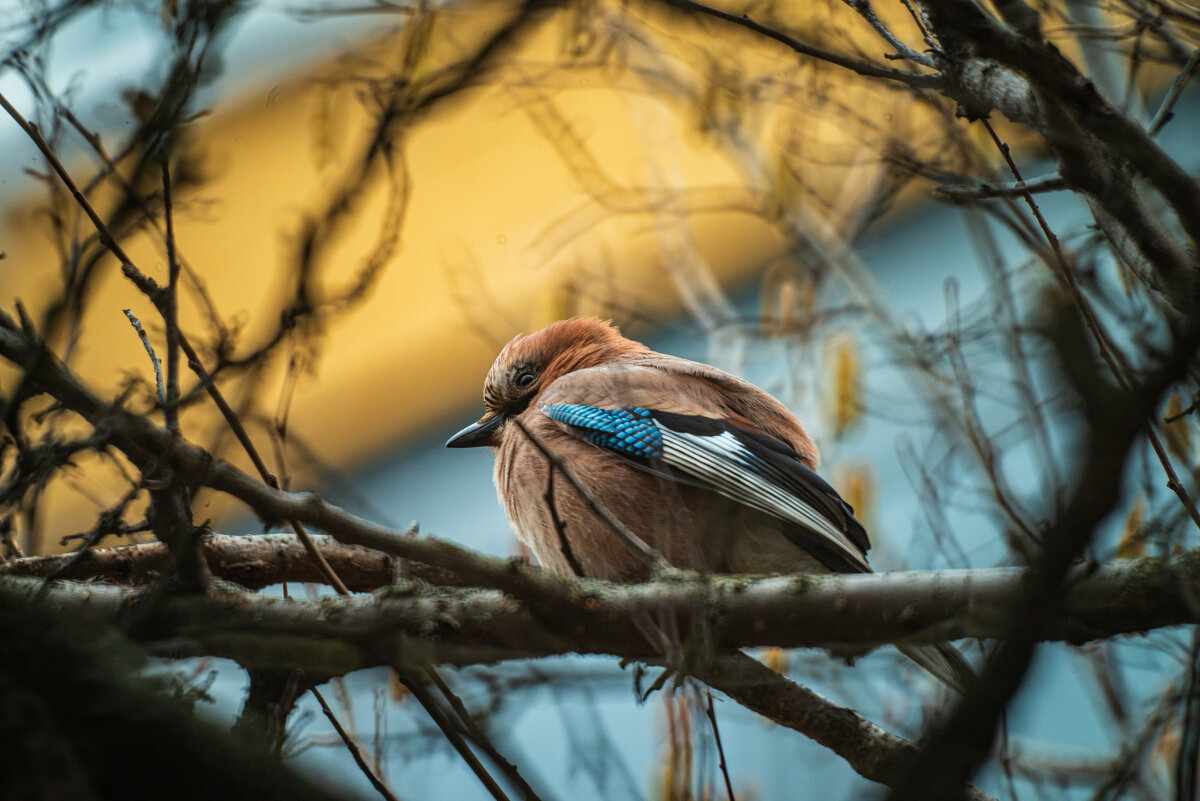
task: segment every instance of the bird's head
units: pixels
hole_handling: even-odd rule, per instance
[[[446,444],[450,447],[500,446],[508,421],[528,408],[538,395],[556,379],[573,371],[614,363],[649,351],[644,345],[624,337],[612,323],[589,317],[580,317],[556,322],[533,334],[517,336],[500,351],[485,380],[483,396],[486,412],[480,420],[454,435]]]

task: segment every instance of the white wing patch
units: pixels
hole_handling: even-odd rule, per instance
[[[780,471],[752,453],[732,434],[727,431],[716,435],[698,435],[676,431],[655,421],[663,435],[663,460],[672,467],[698,480],[723,496],[781,519],[788,520],[823,536],[852,563],[869,570],[861,551],[821,513],[782,486]]]

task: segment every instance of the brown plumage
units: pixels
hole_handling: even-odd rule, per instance
[[[756,386],[710,366],[659,353],[624,337],[613,325],[590,317],[557,322],[534,334],[513,339],[501,350],[484,383],[485,416],[446,443],[453,447],[487,445],[497,448],[495,480],[500,499],[517,534],[545,567],[567,574],[577,565],[585,575],[617,581],[647,578],[647,562],[617,535],[513,422],[519,419],[530,436],[555,455],[627,527],[675,566],[699,571],[771,574],[798,572],[868,572],[866,534],[836,492],[815,475],[819,452],[799,420],[781,403]],[[968,668],[956,650],[930,647],[904,651],[948,683],[960,686]],[[605,437],[614,424],[653,442],[653,454]],[[547,487],[552,487],[553,509],[546,499]]]

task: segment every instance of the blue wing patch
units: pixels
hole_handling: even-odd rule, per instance
[[[865,556],[870,542],[850,508],[829,485],[807,467],[791,447],[762,433],[736,427],[727,421],[634,407],[603,409],[583,404],[552,404],[541,407],[542,412],[590,443],[628,459],[644,470],[712,490],[738,503],[758,509],[785,522],[784,535],[836,572],[870,572]]]
[[[542,411],[553,420],[581,430],[580,435],[593,444],[625,455],[649,459],[661,456],[663,452],[663,435],[647,410],[635,407],[622,409],[603,409],[581,404],[553,404],[542,407]]]

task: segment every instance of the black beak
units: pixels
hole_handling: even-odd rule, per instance
[[[493,440],[494,434],[503,424],[505,420],[504,416],[498,414],[492,417],[483,419],[470,425],[458,432],[445,443],[447,448],[459,448],[488,446],[496,444]]]

